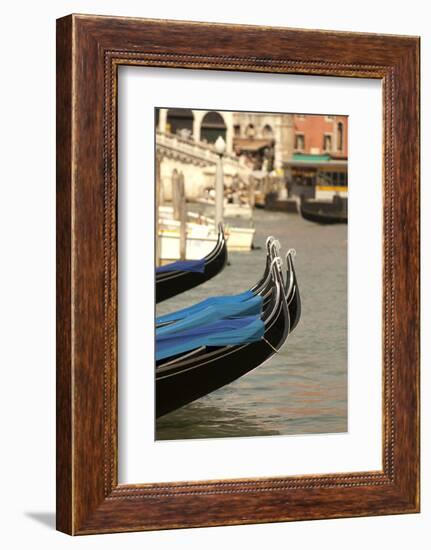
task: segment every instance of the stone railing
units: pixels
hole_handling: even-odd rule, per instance
[[[157,152],[164,156],[185,162],[190,162],[194,164],[198,164],[203,166],[216,164],[217,159],[217,155],[212,148],[206,144],[196,142],[190,139],[184,138],[171,134],[156,132],[156,148]]]
[[[201,142],[194,141],[193,139],[167,133],[156,132],[156,149],[161,158],[165,157],[186,164],[192,164],[203,167],[215,167],[218,157],[213,145]],[[246,182],[252,172],[247,166],[243,165],[235,155],[226,153],[223,157],[223,164],[225,173],[236,174]]]

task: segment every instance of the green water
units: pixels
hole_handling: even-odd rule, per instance
[[[263,248],[245,253],[229,253],[230,265],[219,275],[205,284],[159,305],[156,310],[159,315],[190,305],[211,295],[239,293],[253,285],[262,276],[265,260],[265,238],[272,233],[280,240],[284,253],[289,248],[295,248],[297,252],[295,263],[302,300],[302,314],[300,322],[281,350],[262,366],[227,386],[157,420],[156,439],[180,439],[241,436],[332,433],[347,431],[347,225],[320,226],[304,220],[298,215],[256,210],[255,216],[256,235],[255,244]]]

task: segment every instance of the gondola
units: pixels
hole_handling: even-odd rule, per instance
[[[187,262],[176,262],[171,266],[164,266],[156,271],[156,304],[191,289],[207,281],[222,271],[227,263],[227,244],[222,225],[220,225],[217,243],[213,250],[199,262],[188,262],[195,267],[198,263],[200,270],[187,270]],[[181,267],[175,269],[177,265]]]
[[[252,296],[259,296],[262,298],[261,307],[261,315],[262,319],[266,319],[271,310],[276,290],[276,285],[274,282],[274,275],[270,266],[268,273],[268,277],[264,280],[263,278],[258,290]],[[168,364],[174,364],[178,365],[184,358],[192,356],[196,359],[201,358],[208,352],[208,347],[202,346],[186,354],[180,354],[176,357],[169,356],[169,357],[162,359],[159,358],[156,362],[156,368],[159,368]],[[179,316],[174,315],[176,320],[165,323],[157,323],[156,330],[175,324],[176,322],[183,321],[187,322],[190,321],[190,317],[196,313],[203,312],[199,307],[198,311],[194,310],[180,310],[181,315]],[[273,258],[274,250],[273,248],[271,251],[271,264],[281,261],[277,256]],[[186,312],[186,317],[183,313]]]
[[[286,298],[289,311],[290,321],[290,333],[295,329],[299,322],[301,315],[301,303],[299,287],[297,282],[296,273],[294,267],[294,258],[297,252],[293,249],[290,249],[286,255],[286,266],[287,270],[286,274],[285,291]]]
[[[331,224],[347,223],[348,219],[347,206],[347,199],[342,198],[335,194],[332,202],[324,201],[315,201],[305,200],[301,197],[300,205],[299,206],[302,217],[309,221],[324,225]]]
[[[265,304],[262,314],[262,319],[264,323],[264,335],[259,341],[245,344],[199,349],[193,351],[167,361],[157,362],[156,367],[156,416],[159,417],[183,406],[239,378],[262,364],[281,348],[286,340],[290,330],[290,317],[284,283],[278,257],[271,262],[271,299]]]
[[[299,322],[301,314],[301,303],[299,287],[294,266],[294,258],[297,252],[293,249],[289,249],[285,256],[286,264],[286,277],[284,284],[286,302],[288,306],[290,321],[290,325],[289,334],[295,329]],[[271,262],[277,257],[280,251],[280,243],[273,237],[268,237],[266,244],[267,252],[267,257],[265,271],[263,276],[257,284],[250,289],[255,295],[259,294],[265,297],[265,304],[268,300],[268,285]]]
[[[265,302],[269,299],[271,284],[271,279],[270,266],[273,259],[278,256],[280,249],[280,243],[273,236],[267,238],[266,244],[267,254],[265,269],[263,275],[256,284],[252,286],[249,290],[238,295],[224,297],[224,296],[213,298],[211,305],[214,305],[214,301],[233,300],[238,299],[238,301],[246,300],[254,296],[260,295],[264,298]],[[195,312],[199,309],[209,306],[208,299],[193,306],[156,318],[156,329],[165,327]]]
[[[218,304],[220,308],[222,303],[237,303],[246,301],[255,296],[262,296],[264,307],[270,302],[272,282],[271,279],[270,266],[273,260],[277,257],[280,250],[280,243],[273,237],[268,237],[266,245],[267,251],[267,256],[264,274],[258,282],[246,292],[237,295],[224,297],[225,296],[217,297],[209,302],[208,299],[195,305],[158,318],[156,321],[156,329],[166,327],[200,311],[211,306],[214,307]],[[286,270],[285,293],[291,321],[290,326],[291,333],[297,325],[299,321],[301,313],[301,305],[299,288],[293,263],[293,259],[297,253],[294,249],[290,249],[286,255]]]
[[[267,252],[265,268],[262,278],[249,290],[255,294],[259,293],[264,286],[268,281],[270,277],[270,268],[272,261],[278,254],[280,250],[280,243],[273,236],[269,236],[266,240],[265,244]]]

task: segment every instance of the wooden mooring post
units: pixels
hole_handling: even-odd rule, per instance
[[[156,162],[155,185],[155,200],[156,204],[155,213],[155,232],[156,236],[155,241],[155,257],[156,267],[160,266],[161,260],[161,246],[160,223],[160,219],[159,208],[161,204],[162,200],[162,193],[161,170],[161,159],[160,155],[156,153]]]
[[[172,191],[173,211],[174,219],[180,221],[179,232],[180,241],[179,244],[180,260],[186,260],[187,230],[187,214],[184,179],[184,174],[181,172],[174,171],[172,177]]]

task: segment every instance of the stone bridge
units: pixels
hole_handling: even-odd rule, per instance
[[[156,131],[156,155],[162,192],[161,200],[171,200],[171,185],[172,177],[175,171],[184,175],[186,198],[192,200],[203,196],[205,189],[214,185],[216,165],[218,158],[213,145],[195,140],[190,137]],[[232,152],[231,148],[227,147],[227,152],[223,157],[223,166],[225,178],[225,184],[229,186],[233,181],[240,181],[248,183],[252,170],[242,162]]]

